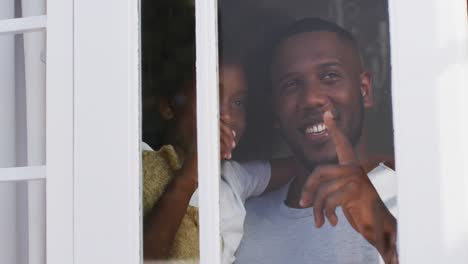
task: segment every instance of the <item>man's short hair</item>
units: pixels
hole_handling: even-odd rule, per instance
[[[296,35],[301,33],[310,32],[324,31],[336,33],[339,37],[350,42],[354,45],[356,45],[356,41],[352,34],[348,31],[335,23],[318,18],[314,17],[309,17],[298,20],[281,31],[275,37],[276,40],[274,45],[276,46],[283,40],[293,35]]]
[[[292,36],[303,33],[310,32],[318,32],[322,31],[335,33],[340,39],[348,43],[356,52],[360,60],[361,65],[363,63],[361,54],[358,47],[356,40],[351,33],[342,27],[334,23],[320,18],[314,17],[308,17],[296,21],[273,35],[269,42],[269,46],[267,49],[266,60],[267,58],[267,68],[271,67],[273,61],[273,57],[275,53],[278,46],[286,39]]]

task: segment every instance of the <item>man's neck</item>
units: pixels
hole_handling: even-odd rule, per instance
[[[284,201],[287,206],[293,208],[302,208],[299,204],[303,187],[307,178],[307,177],[300,176],[296,176],[291,183],[288,190],[287,196],[285,201]]]

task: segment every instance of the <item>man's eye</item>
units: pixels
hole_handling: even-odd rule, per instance
[[[330,72],[323,74],[321,78],[322,80],[327,81],[331,81],[338,80],[340,77],[337,73],[333,72]]]
[[[300,88],[303,83],[302,81],[298,80],[289,80],[291,81],[287,81],[281,85],[282,91],[287,93],[292,92],[299,88]]]

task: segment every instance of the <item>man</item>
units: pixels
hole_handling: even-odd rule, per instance
[[[380,254],[387,263],[397,263],[396,244],[396,221],[382,201],[367,175],[378,163],[373,160],[366,149],[363,130],[364,112],[373,105],[371,81],[370,75],[365,71],[354,39],[347,31],[332,23],[314,18],[308,18],[295,23],[276,38],[270,53],[269,76],[272,92],[272,103],[278,128],[291,149],[295,159],[301,164],[303,172],[298,175],[287,185],[278,190],[248,202],[244,237],[237,254],[237,263],[378,263]]]

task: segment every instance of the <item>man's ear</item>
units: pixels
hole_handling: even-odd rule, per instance
[[[161,97],[159,100],[159,110],[160,114],[163,119],[163,120],[168,121],[174,118],[174,111],[168,97]]]
[[[360,83],[361,81],[360,90],[364,107],[365,108],[369,108],[373,107],[374,103],[373,91],[372,86],[372,80],[371,76],[368,72],[364,71],[360,76]]]

